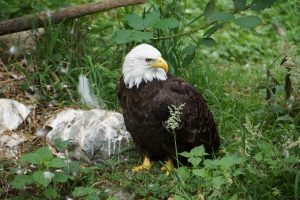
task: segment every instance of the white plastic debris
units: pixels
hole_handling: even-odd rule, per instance
[[[31,111],[25,105],[14,100],[6,99],[0,99],[0,134],[5,131],[8,130],[15,130],[19,127],[22,122],[24,122],[29,115]]]
[[[94,109],[89,111],[69,109],[61,112],[47,125],[49,132],[47,135],[47,140],[51,145],[55,145],[55,140],[59,138],[64,141],[68,141],[76,149],[69,154],[79,160],[83,160],[89,162],[97,162],[107,160],[113,155],[121,152],[124,148],[129,146],[129,142],[131,138],[129,132],[127,132],[125,126],[122,114],[115,112],[99,109]]]

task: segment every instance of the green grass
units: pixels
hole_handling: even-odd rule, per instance
[[[127,191],[133,199],[166,199],[170,197],[177,199],[200,199],[202,195],[207,199],[297,199],[300,195],[299,166],[300,144],[291,147],[287,147],[299,140],[300,113],[297,104],[299,100],[299,79],[300,50],[298,42],[299,38],[299,3],[295,0],[289,2],[279,1],[271,8],[259,13],[264,23],[253,30],[245,30],[230,23],[212,36],[219,44],[211,47],[201,45],[197,42],[202,38],[203,30],[189,36],[172,38],[167,40],[152,41],[162,52],[169,64],[173,73],[187,80],[199,90],[207,101],[217,123],[221,139],[221,150],[213,160],[206,160],[198,166],[182,166],[170,177],[159,172],[162,163],[156,163],[152,171],[136,174],[130,174],[127,170],[136,165],[140,158],[135,151],[129,151],[131,159],[123,161],[113,158],[103,163],[80,168],[73,180],[59,185],[52,185],[55,190],[60,191],[61,197],[70,196],[82,199],[105,199],[120,191]],[[68,23],[47,27],[46,32],[39,40],[36,53],[26,57],[34,71],[30,73],[20,66],[16,67],[27,76],[27,81],[24,85],[24,90],[34,85],[43,95],[39,103],[43,104],[55,101],[60,105],[70,105],[79,104],[76,88],[79,74],[83,73],[87,76],[97,97],[103,101],[107,108],[120,111],[120,107],[116,97],[115,87],[121,72],[122,61],[127,51],[137,43],[115,44],[111,38],[115,31],[128,26],[123,19],[123,15],[134,12],[143,13],[141,8],[126,8],[103,13],[95,16]],[[187,24],[203,11],[205,4],[200,4],[195,1],[186,1],[183,8],[177,1],[152,1],[146,5],[146,9],[152,9],[151,4],[161,9],[162,17],[177,16],[181,24]],[[291,112],[286,108],[289,103],[284,96],[284,79],[287,72],[279,63],[285,54],[294,60],[295,66],[292,71],[292,78],[296,102]],[[189,64],[182,66],[185,54],[184,48],[191,44],[198,46],[194,58]],[[275,87],[273,82],[267,79],[267,68],[279,82],[270,102],[266,102],[266,88]],[[181,29],[165,31],[153,30],[157,36],[177,34]],[[184,28],[185,32],[203,25],[203,18]],[[285,29],[285,36],[279,36],[273,27],[272,22]],[[233,5],[219,1],[217,6],[222,10],[228,10]],[[16,190],[14,194],[6,194],[2,189],[2,194],[11,198],[17,195],[23,196],[22,190]],[[286,42],[295,48],[288,51],[281,46]],[[42,195],[40,187],[34,186],[30,188]],[[9,181],[15,177],[12,173],[5,173]],[[7,66],[12,69],[15,65],[12,59]],[[289,157],[285,158],[283,154],[284,150],[289,150]],[[202,159],[200,152],[196,152],[195,159]],[[241,14],[257,14],[256,12],[246,11]],[[80,189],[87,192],[84,196],[79,193]],[[47,91],[47,84],[53,89]],[[185,8],[190,12],[183,14]],[[62,68],[68,69],[62,73]],[[62,87],[63,83],[69,87]]]

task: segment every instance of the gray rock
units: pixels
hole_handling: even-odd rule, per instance
[[[115,112],[99,109],[95,109],[88,111],[81,110],[67,109],[58,114],[46,127],[50,130],[47,135],[47,139],[50,144],[54,145],[56,139],[60,139],[64,141],[68,141],[73,146],[75,150],[69,153],[77,159],[89,162],[100,162],[108,159],[113,155],[117,154],[125,148],[129,146],[129,142],[131,139],[130,134],[126,130],[122,114]]]
[[[7,130],[16,130],[24,120],[28,117],[30,113],[30,109],[25,106],[25,105],[18,102],[14,100],[6,99],[0,99],[0,134]]]

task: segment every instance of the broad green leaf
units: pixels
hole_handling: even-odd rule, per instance
[[[34,164],[41,164],[42,162],[46,162],[51,160],[53,157],[51,150],[47,147],[42,147],[35,152],[33,153],[29,153],[24,155],[19,159],[23,162],[26,162]]]
[[[22,155],[20,159],[20,161],[34,164],[41,164],[41,159],[37,153],[29,153]]]
[[[121,30],[118,30],[116,31],[114,37],[113,35],[113,39],[116,43],[121,44],[128,43],[133,41],[133,37],[132,39],[131,35],[133,32],[133,30],[130,30],[125,29]]]
[[[95,189],[94,188],[86,187],[76,187],[74,191],[72,193],[73,196],[76,197],[82,197],[90,194],[94,192]]]
[[[219,164],[223,167],[228,169],[229,168],[235,165],[236,165],[240,164],[244,162],[244,159],[243,158],[232,155],[228,156],[226,156],[221,159]]]
[[[145,27],[149,27],[149,26],[151,27],[160,20],[160,14],[159,10],[155,11],[154,11],[150,13],[147,13],[144,19],[144,25]]]
[[[67,163],[62,159],[57,158],[53,158],[48,164],[49,167],[57,168],[61,168],[67,166]]]
[[[194,156],[202,157],[208,154],[206,153],[203,145],[200,146],[196,147],[192,149],[190,153]]]
[[[222,23],[218,23],[216,24],[206,31],[203,36],[204,38],[208,38],[217,31],[222,28],[223,28],[223,24]]]
[[[24,187],[29,185],[33,183],[33,181],[32,176],[26,175],[19,175],[17,176],[16,176],[12,182],[11,181],[11,185],[14,187],[12,188],[23,189],[24,189]]]
[[[70,141],[66,140],[65,141],[60,138],[56,138],[54,141],[54,144],[55,148],[59,150],[59,151],[63,151],[68,149],[71,145]]]
[[[262,23],[262,21],[259,17],[255,16],[244,16],[246,17],[242,17],[235,19],[234,23],[235,22],[238,26],[244,27],[242,28],[247,28],[249,29],[257,26]]]
[[[52,180],[53,176],[55,175],[50,172],[43,172],[39,170],[37,171],[35,171],[32,176],[32,177],[36,183],[38,183],[43,186],[46,187],[47,187]],[[49,175],[47,174],[44,173],[49,173]]]
[[[244,9],[246,6],[247,0],[233,0],[234,5],[235,9],[240,10]]]
[[[44,161],[50,161],[53,157],[53,155],[51,151],[48,147],[43,147],[41,148],[36,151],[36,152],[39,157],[40,155],[41,160]]]
[[[212,47],[210,46],[215,46],[217,44],[215,40],[212,38],[205,38],[201,39],[200,43],[207,46]]]
[[[131,36],[132,40],[137,41],[135,42],[140,42],[149,40],[153,38],[153,33],[149,32],[144,32],[135,30],[135,31],[132,32]]]
[[[56,190],[52,188],[46,188],[43,192],[44,196],[45,196],[49,199],[57,199],[59,196]]]
[[[188,159],[188,163],[189,162],[194,166],[192,167],[197,167],[199,165],[202,160],[202,158],[198,157],[191,157]]]
[[[183,67],[185,67],[193,60],[195,56],[195,52],[197,48],[197,46],[191,44],[189,45],[183,50],[184,56],[182,64]]]
[[[210,22],[214,21],[211,17],[212,15],[215,11],[215,4],[214,0],[210,0],[207,4],[204,11],[204,18],[206,23],[212,23]]]
[[[255,11],[258,11],[263,10],[267,8],[269,8],[274,4],[276,0],[253,0],[251,3],[250,8]]]
[[[154,28],[161,29],[161,30],[165,30],[179,27],[180,24],[178,20],[172,17],[170,18],[160,19],[154,26]]]
[[[205,161],[204,159],[204,164],[205,168],[215,169],[219,167],[220,165],[220,160],[215,159],[215,160],[206,159]]]
[[[258,153],[254,156],[255,160],[259,162],[262,161],[263,157],[262,153],[260,152]]]
[[[71,174],[78,173],[80,169],[80,167],[79,162],[75,161],[71,161],[71,162],[67,164],[69,165],[65,167],[64,171],[66,171],[66,173]]]
[[[186,152],[184,152],[178,154],[187,158],[192,157],[192,154],[188,152],[184,151]]]
[[[226,180],[224,176],[216,176],[218,177],[214,177],[212,181],[212,183],[214,187],[220,188],[220,186],[222,186],[226,181]]]
[[[135,14],[126,14],[124,17],[124,18],[128,23],[128,25],[132,27],[134,29],[139,30],[143,30],[144,28],[143,19],[142,17]]]
[[[186,167],[181,167],[177,169],[176,172],[179,177],[182,181],[185,181],[189,179],[190,177],[190,172],[188,168]]]
[[[67,182],[70,178],[70,180],[74,179],[74,177],[67,174],[63,172],[55,172],[54,175],[53,182],[57,182],[62,183]]]
[[[202,169],[195,169],[192,171],[193,175],[198,176],[205,178],[206,176],[206,174],[205,169],[201,168]]]
[[[234,19],[234,15],[226,12],[213,12],[210,17],[212,17],[210,18],[214,21],[222,22],[226,22]]]

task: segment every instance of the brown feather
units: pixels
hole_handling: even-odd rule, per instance
[[[218,149],[220,145],[219,136],[217,130],[216,125],[205,101],[198,91],[186,81],[168,74],[168,79],[165,81],[159,81],[155,80],[147,83],[142,82],[137,89],[135,85],[131,90],[125,86],[123,77],[120,78],[117,88],[118,96],[123,112],[125,124],[127,129],[131,134],[134,142],[137,149],[142,155],[151,157],[153,159],[164,159],[169,157],[175,157],[175,150],[173,133],[165,128],[164,123],[170,116],[168,106],[173,105],[177,106],[184,103],[185,104],[182,111],[180,128],[176,129],[176,140],[178,152],[189,151],[193,148],[200,145],[204,145],[206,152],[210,154]]]

